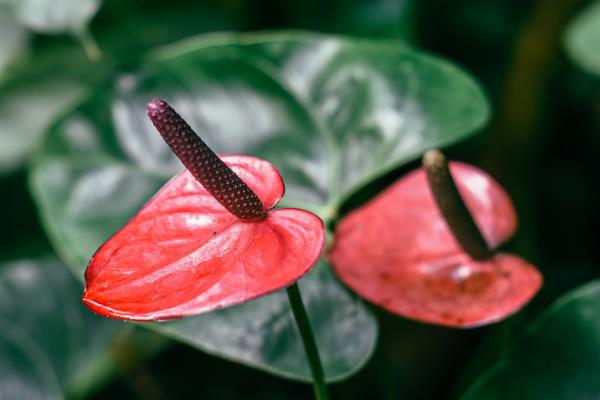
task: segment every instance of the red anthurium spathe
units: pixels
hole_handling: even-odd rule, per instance
[[[424,322],[453,327],[473,327],[498,321],[514,313],[527,303],[540,288],[542,280],[540,273],[531,265],[519,257],[503,253],[496,253],[482,259],[477,259],[468,254],[456,239],[433,196],[425,171],[420,169],[407,175],[369,203],[346,216],[337,227],[334,245],[328,256],[339,278],[364,298],[396,314]],[[489,249],[493,250],[513,234],[517,223],[515,211],[507,194],[490,176],[475,167],[461,163],[450,163],[450,169],[457,189]]]
[[[194,135],[189,137],[191,130],[166,103],[156,100],[149,104],[149,115],[165,139],[188,168],[172,179],[150,200],[132,220],[101,247],[92,258],[86,271],[86,288],[82,301],[96,313],[109,317],[140,321],[173,319],[192,315],[244,302],[288,286],[305,274],[316,262],[322,251],[325,239],[323,222],[312,213],[297,209],[272,209],[284,194],[283,182],[277,170],[268,162],[254,157],[238,156],[223,156],[219,159]]]

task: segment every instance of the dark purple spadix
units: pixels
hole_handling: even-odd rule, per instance
[[[447,160],[443,153],[437,150],[428,150],[424,155],[422,159],[422,163],[433,198],[443,216],[448,227],[461,247],[475,260],[487,260],[493,257],[493,253],[489,248],[474,219],[466,205],[452,177]]]
[[[265,218],[266,214],[263,205],[257,195],[209,148],[175,110],[164,101],[159,99],[153,99],[147,106],[147,114],[156,128],[175,154],[189,171],[204,187],[210,194],[230,212],[239,218],[252,220]]]

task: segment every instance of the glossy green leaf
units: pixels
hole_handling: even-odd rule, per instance
[[[5,9],[0,3],[0,75],[7,66],[24,53],[27,43],[27,32],[14,19]]]
[[[125,223],[180,166],[145,116],[145,103],[157,96],[169,101],[214,149],[220,152],[255,155],[271,161],[282,173],[287,189],[283,204],[310,209],[326,219],[335,214],[344,196],[389,169],[418,156],[426,148],[440,146],[468,136],[485,121],[488,107],[479,89],[467,75],[447,63],[406,48],[366,41],[352,42],[332,37],[294,33],[252,36],[209,36],[165,48],[150,55],[139,69],[126,72],[101,87],[90,99],[54,125],[32,169],[32,189],[57,249],[81,276],[85,265],[98,246]],[[209,352],[287,377],[309,379],[304,356],[291,319],[285,294],[280,293],[235,308],[153,327]],[[340,379],[358,370],[370,354],[376,340],[376,324],[362,303],[349,295],[322,264],[321,270],[300,281],[308,299],[308,312],[315,327],[329,380]]]
[[[600,1],[596,1],[579,15],[575,19],[569,26],[566,36],[566,47],[572,59],[582,68],[593,74],[600,75]]]
[[[4,387],[10,389],[14,375],[15,385],[23,385],[44,394],[41,398],[56,398],[57,386],[68,391],[79,385],[79,380],[88,378],[102,363],[107,362],[107,347],[112,337],[123,325],[119,322],[107,320],[90,313],[79,300],[81,296],[81,287],[64,265],[50,259],[35,261],[17,261],[0,266],[0,330],[3,334],[0,340],[0,353],[3,361],[0,361],[0,398],[29,398],[27,392],[20,396],[2,396]],[[26,363],[31,364],[31,370],[24,375],[22,370],[30,370]],[[6,352],[2,346],[9,346]],[[23,379],[16,382],[19,375]],[[5,360],[5,354],[11,357]]]
[[[487,100],[475,82],[467,75],[452,64],[395,42],[381,42],[366,40],[342,40],[335,37],[293,32],[272,37],[268,35],[242,36],[238,39],[239,49],[250,56],[256,56],[276,68],[279,76],[306,106],[327,140],[329,168],[324,172],[322,162],[315,166],[305,167],[305,175],[312,177],[314,188],[325,186],[329,211],[337,209],[342,199],[385,172],[418,157],[428,148],[444,146],[462,139],[473,133],[485,123],[489,115]],[[158,52],[159,57],[167,60],[193,56],[205,51],[210,42],[201,39],[187,41]],[[306,201],[321,201],[323,193],[319,193]],[[212,43],[226,42],[225,38],[215,37]],[[282,154],[282,163],[289,163]]]
[[[75,32],[79,31],[84,28],[97,11],[101,2],[100,0],[0,0],[0,4],[5,4],[19,22],[28,28],[34,31],[44,33]]]
[[[509,349],[501,360],[478,380],[462,398],[466,400],[509,399],[544,399],[571,400],[596,399],[600,397],[600,281],[593,281],[575,290],[558,300],[529,326],[523,336]]]

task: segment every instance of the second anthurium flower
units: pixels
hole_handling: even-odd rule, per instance
[[[428,151],[423,158],[423,168],[407,175],[364,206],[352,212],[340,222],[336,230],[335,242],[327,255],[339,278],[362,297],[398,315],[428,323],[453,327],[475,327],[499,321],[516,312],[526,304],[541,287],[542,277],[535,267],[517,256],[494,250],[514,233],[517,223],[516,214],[510,199],[500,185],[484,172],[473,166],[461,163],[447,163],[445,158],[439,151]]]
[[[284,193],[284,184],[278,171],[268,161],[246,156],[216,156],[167,103],[154,99],[148,106],[148,115],[157,129],[186,168],[172,179],[118,232],[97,250],[85,273],[86,285],[83,302],[95,312],[108,317],[140,321],[155,321],[184,317],[241,303],[289,286],[306,273],[318,260],[326,240],[322,221],[312,213],[298,209],[273,209]]]

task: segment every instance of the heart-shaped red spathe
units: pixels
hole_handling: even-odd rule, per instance
[[[516,312],[527,303],[540,288],[542,280],[540,273],[530,264],[516,256],[500,253],[485,261],[474,260],[462,249],[449,229],[433,197],[424,171],[420,169],[407,175],[367,204],[351,213],[341,221],[336,230],[334,244],[328,256],[339,278],[362,297],[396,314],[424,322],[454,327],[474,327],[498,321]],[[450,162],[450,169],[460,193],[490,248],[496,248],[514,233],[517,223],[515,211],[508,195],[489,175],[470,165]]]
[[[186,169],[173,178],[152,198],[130,222],[104,244],[91,259],[85,274],[86,284],[83,302],[96,313],[113,318],[141,321],[175,319],[241,303],[288,286],[305,274],[318,260],[325,242],[323,222],[314,214],[298,209],[271,209],[284,194],[284,184],[278,172],[270,163],[257,158],[242,156],[221,156],[222,160],[256,193],[267,211],[266,219],[253,221],[241,220],[230,213],[208,193]]]

